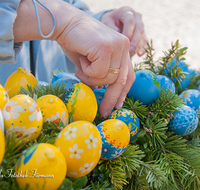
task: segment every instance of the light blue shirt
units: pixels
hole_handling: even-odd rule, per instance
[[[66,72],[75,73],[76,69],[75,65],[66,57],[61,48],[55,41],[45,40],[40,40],[32,41],[32,52],[30,52],[30,42],[28,41],[21,43],[14,43],[13,29],[12,31],[14,21],[17,15],[16,11],[21,0],[1,0],[0,7],[0,64],[0,83],[4,86],[6,81],[10,74],[17,70],[18,66],[24,68],[28,71],[31,71],[31,62],[35,72],[35,78],[39,81],[51,82],[52,71],[57,69]],[[67,2],[89,14],[95,18],[100,20],[105,11],[94,13],[90,12],[86,4],[79,0],[64,0]],[[32,53],[32,61],[30,55]]]

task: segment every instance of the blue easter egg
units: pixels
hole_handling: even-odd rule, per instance
[[[182,97],[186,104],[188,106],[192,108],[197,112],[200,107],[200,91],[195,89],[188,89],[190,90],[186,90],[182,92],[179,96]]]
[[[178,110],[179,111],[175,111],[173,117],[168,124],[168,126],[169,130],[174,132],[177,135],[185,136],[190,134],[197,128],[199,120],[198,116],[194,109],[186,105],[181,105],[177,108]]]
[[[113,111],[109,117],[109,119],[117,119],[122,121],[128,126],[130,133],[130,140],[134,139],[137,135],[139,131],[140,127],[140,123],[138,118],[135,113],[130,110],[122,108],[114,111]]]
[[[179,61],[177,65],[176,66],[175,63],[176,63],[176,59],[173,59],[170,66],[170,63],[167,64],[167,68],[165,68],[165,70],[168,74],[169,71],[171,71],[172,67],[175,65],[175,69],[176,67],[177,69],[177,66],[183,70],[183,72],[187,72],[187,74],[185,74],[185,78],[181,78],[181,77],[178,78],[182,80],[180,82],[182,89],[188,88],[187,87],[189,84],[190,80],[190,76],[188,67],[184,61]],[[176,82],[176,81],[175,77],[173,80]]]
[[[106,90],[105,88],[99,88],[92,91],[94,92],[97,102],[97,104],[98,108],[97,113],[99,113],[99,107],[104,97],[104,94]]]
[[[43,81],[38,81],[39,85],[42,86],[46,86],[51,85],[47,82]]]
[[[169,88],[172,92],[176,93],[175,92],[175,85],[173,81],[171,79],[164,75],[157,75],[157,79],[158,78],[160,82],[161,88],[164,88],[165,90],[165,94]]]
[[[144,105],[148,105],[152,103],[159,98],[160,92],[160,82],[157,77],[157,75],[152,72],[148,70],[140,70],[135,73],[136,77],[135,81],[132,86],[127,95],[131,98],[134,98],[134,100],[139,100],[140,103],[141,101]]]
[[[68,91],[71,87],[72,89],[74,85],[78,83],[80,83],[76,80],[71,78],[61,78],[57,80],[53,83],[53,88],[54,86],[59,84],[59,86],[64,85],[65,85],[65,87]]]
[[[80,82],[80,78],[79,80],[74,74],[65,72],[60,72],[60,73],[53,75],[51,83],[53,84],[55,81],[61,78],[69,78],[77,80],[77,82]]]

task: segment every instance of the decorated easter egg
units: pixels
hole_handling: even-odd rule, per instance
[[[184,61],[179,61],[177,65],[175,65],[176,63],[176,59],[173,59],[171,63],[172,64],[168,63],[166,68],[165,69],[165,70],[167,74],[170,70],[171,71],[172,68],[175,67],[175,69],[181,68],[185,73],[186,71],[185,78],[179,77],[181,86],[183,90],[184,89],[187,88],[188,84],[189,85],[190,80],[190,76],[188,67]],[[175,77],[173,80],[176,81]]]
[[[61,78],[65,78],[74,79],[79,83],[80,81],[81,80],[74,75],[75,74],[65,72],[61,72],[57,74],[55,74],[53,75],[51,83],[53,84],[55,81]]]
[[[105,94],[106,89],[102,88],[99,88],[92,91],[94,92],[97,102],[97,107],[98,105],[97,113],[99,113],[99,107],[104,97],[104,92]]]
[[[44,122],[49,121],[53,122],[56,124],[61,121],[65,124],[63,125],[67,125],[69,118],[69,116],[67,108],[63,101],[58,97],[54,95],[45,95],[37,99],[37,103],[40,108],[41,112],[43,116],[43,120]]]
[[[114,111],[113,111],[109,117],[109,119],[117,119],[122,121],[128,126],[130,133],[130,140],[134,139],[137,135],[139,131],[140,127],[140,123],[138,118],[135,113],[130,110],[122,108]]]
[[[197,128],[198,124],[199,121],[198,116],[194,109],[186,105],[181,105],[177,108],[178,110],[179,111],[175,111],[174,114],[173,118],[170,121],[168,125],[169,130],[173,131],[174,133],[178,135],[185,136],[190,134]]]
[[[0,84],[0,108],[2,111],[4,107],[7,102],[8,102],[9,98],[9,97],[4,87]]]
[[[91,88],[81,82],[79,83],[74,85],[74,87],[68,90],[67,93],[66,99],[66,103],[69,113],[70,116],[73,116],[74,121],[83,120],[93,122],[94,118],[95,119],[97,112],[97,103],[95,95]]]
[[[57,85],[62,86],[60,85],[64,85],[64,86],[68,91],[71,87],[72,89],[74,85],[78,83],[79,83],[76,79],[70,78],[61,78],[57,80],[53,83],[53,87],[55,87]]]
[[[186,104],[188,106],[192,108],[197,112],[200,107],[200,91],[195,89],[188,89],[190,90],[186,90],[182,92],[179,96],[182,97]]]
[[[175,92],[175,85],[173,81],[171,79],[164,75],[157,75],[157,77],[160,82],[161,88],[164,88],[166,93],[169,88],[172,92],[176,93]]]
[[[27,189],[36,190],[40,189],[47,190],[55,190],[59,188],[59,187],[62,183],[66,175],[67,170],[67,166],[63,155],[60,150],[59,150],[53,145],[45,143],[39,143],[41,144],[36,144],[32,146],[25,150],[17,161],[16,163],[15,170],[16,176],[25,176],[23,177],[16,177],[17,182],[19,186],[25,189],[27,183],[29,185]]]
[[[38,137],[42,129],[43,123],[42,115],[39,107],[35,101],[30,97],[26,95],[16,95],[10,99],[4,107],[3,112],[5,130],[15,130],[18,134],[19,137],[23,135],[26,135],[28,139],[32,140]]]
[[[4,121],[2,113],[2,110],[0,108],[0,128],[4,133]]]
[[[141,70],[136,72],[136,77],[135,81],[132,86],[127,95],[131,98],[134,98],[135,101],[138,100],[143,103],[143,104],[148,105],[152,103],[159,98],[160,92],[160,82],[157,77],[157,75],[152,72],[148,70]]]
[[[42,86],[46,86],[51,85],[47,82],[43,81],[38,81],[39,85]]]
[[[114,159],[120,156],[126,149],[129,144],[130,140],[130,134],[128,126],[122,121],[117,119],[108,119],[104,121],[97,125],[98,130],[99,130],[102,140],[102,150],[101,157],[104,159]]]
[[[71,123],[62,130],[58,136],[57,140],[55,142],[55,146],[59,147],[58,148],[63,154],[65,158],[68,168],[67,172],[67,176],[71,177],[75,177],[75,178],[84,176],[91,172],[95,167],[100,159],[102,143],[100,134],[97,128],[91,123],[87,121],[78,121]]]
[[[0,152],[0,165],[2,161],[5,153],[5,139],[3,131],[0,129],[0,147],[1,145]]]
[[[25,87],[23,88],[28,89],[27,85],[32,85],[33,88],[35,85],[39,85],[37,80],[36,79],[30,72],[26,71],[26,69],[19,67],[16,71],[11,74],[6,81],[5,85],[5,89],[7,92],[10,98],[11,98],[15,95],[20,91],[20,87]]]

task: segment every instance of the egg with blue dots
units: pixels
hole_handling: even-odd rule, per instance
[[[156,74],[148,70],[140,70],[135,73],[136,77],[136,78],[129,91],[127,95],[128,95],[129,98],[133,98],[135,101],[138,100],[144,104],[144,105],[148,105],[152,103],[159,98],[160,94],[160,82],[158,79]]]
[[[97,129],[99,130],[101,136],[102,142],[102,147],[101,158],[104,159],[114,159],[118,157],[124,153],[126,149],[129,144],[130,140],[130,132],[128,127],[123,121],[116,119],[108,119],[102,122],[97,125]]]
[[[35,101],[30,97],[22,94],[23,95],[17,95],[13,97],[8,101],[4,107],[3,112],[4,124],[5,130],[17,131],[17,137],[19,137],[25,135],[29,140],[33,140],[37,138],[39,135],[42,129],[43,125],[43,120],[41,111],[39,107]]]
[[[192,108],[197,112],[200,107],[200,91],[195,89],[189,89],[184,91],[178,96],[182,97],[186,105]]]
[[[32,189],[36,190],[37,189],[50,190],[50,189],[54,190],[59,188],[63,181],[66,175],[67,171],[67,165],[64,156],[60,150],[55,146],[51,144],[45,143],[39,143],[41,144],[36,144],[30,147],[23,152],[17,161],[15,167],[15,173],[17,174],[21,172],[22,172],[22,176],[24,173],[28,177],[20,177],[16,178],[18,185],[24,189],[26,189],[27,183],[29,188],[27,189]]]
[[[130,133],[130,140],[134,139],[137,135],[139,132],[140,127],[140,123],[138,118],[134,112],[130,110],[122,108],[114,111],[113,111],[109,117],[109,119],[117,119],[122,121],[128,126]]]
[[[158,78],[160,82],[161,88],[162,90],[162,88],[165,89],[165,93],[166,93],[168,89],[171,90],[174,94],[175,92],[175,84],[174,83],[171,79],[164,75],[157,75],[157,79]]]
[[[165,69],[166,73],[170,72],[172,69],[173,68],[177,69],[180,68],[184,71],[182,72],[186,72],[185,77],[186,78],[179,77],[181,86],[181,89],[184,90],[189,84],[191,78],[190,77],[189,69],[187,64],[183,61],[179,60],[177,64],[177,59],[173,59],[171,63],[171,65],[168,61],[166,68]],[[175,77],[174,79],[173,79],[175,83],[176,81]]]
[[[169,130],[174,132],[177,135],[185,136],[190,134],[193,132],[194,132],[198,125],[199,121],[198,115],[197,114],[194,109],[186,105],[181,105],[176,109],[179,111],[175,111],[172,118],[168,124],[168,128]]]
[[[81,82],[79,78],[77,78],[74,74],[65,72],[61,72],[57,74],[54,74],[51,81],[52,84],[59,79],[62,78],[74,79],[78,82]]]

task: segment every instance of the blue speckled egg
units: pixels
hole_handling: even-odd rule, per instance
[[[99,113],[99,106],[100,106],[102,99],[103,101],[105,91],[107,90],[103,88],[99,88],[92,91],[94,92],[97,102],[98,108],[97,113]]]
[[[154,102],[154,98],[156,101],[159,97],[160,93],[160,82],[157,77],[157,75],[152,72],[148,70],[141,70],[136,72],[136,77],[135,81],[132,86],[127,95],[131,98],[134,98],[134,100],[139,100],[140,103],[141,101],[144,105],[148,105]]]
[[[123,121],[116,119],[108,119],[104,121],[97,125],[97,129],[99,130],[101,136],[102,142],[102,147],[101,158],[106,159],[114,159],[120,156],[126,149],[129,144],[130,140],[130,133],[128,127]]]
[[[157,75],[157,79],[158,78],[160,82],[161,88],[164,88],[165,90],[165,94],[169,88],[172,92],[176,93],[175,92],[175,85],[173,81],[171,79],[164,75]]]
[[[75,76],[74,74],[65,72],[60,72],[60,73],[53,75],[51,83],[53,84],[55,81],[61,78],[69,78],[77,80],[77,82],[80,82],[80,79]]]
[[[189,84],[190,80],[190,76],[188,67],[184,61],[179,61],[178,64],[179,69],[180,68],[185,72],[187,72],[187,74],[185,74],[185,77],[187,78],[183,78],[179,77],[181,80],[180,82],[182,89],[188,88],[187,87]],[[168,63],[166,68],[165,69],[165,70],[168,74],[169,71],[171,71],[172,67],[175,65],[175,68],[177,68],[177,64],[176,66],[175,63],[176,63],[176,59],[173,59],[172,63],[171,61],[171,66],[170,63]],[[175,77],[173,80],[176,81]]]
[[[42,86],[46,86],[51,85],[47,82],[43,81],[38,81],[39,85]]]
[[[118,119],[122,121],[128,126],[130,133],[130,140],[134,139],[137,135],[139,131],[140,127],[140,123],[138,118],[134,112],[130,110],[122,108],[114,111],[113,111],[109,117],[109,119]]]
[[[174,114],[173,118],[170,121],[168,125],[169,130],[174,132],[174,133],[178,135],[185,136],[190,134],[197,128],[199,120],[198,116],[194,109],[186,105],[181,105],[177,108],[178,110],[179,111],[175,111]]]
[[[200,108],[200,91],[195,89],[188,89],[190,90],[186,90],[182,92],[179,96],[182,97],[186,104],[188,106],[192,108],[196,111]]]
[[[58,84],[60,85],[58,86],[65,85],[65,87],[68,91],[71,87],[72,89],[74,85],[78,83],[80,83],[76,80],[71,78],[61,78],[57,80],[53,83],[53,87]]]

